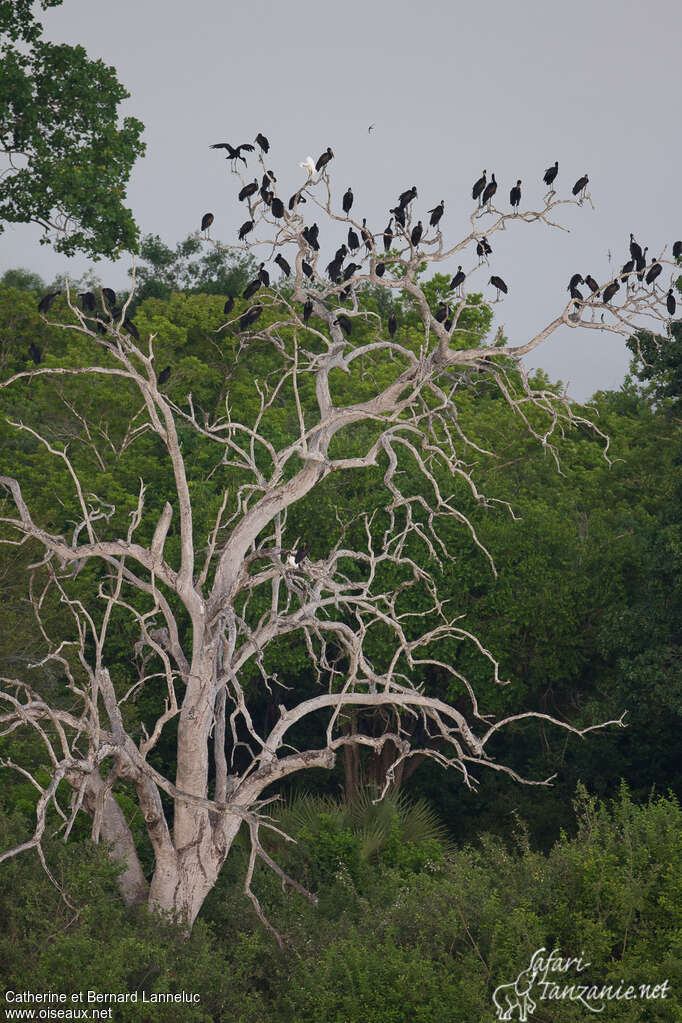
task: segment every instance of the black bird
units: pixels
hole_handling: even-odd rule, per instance
[[[278,264],[284,274],[288,278],[291,273],[291,269],[290,265],[287,260],[283,257],[281,253],[278,254],[273,261]]]
[[[240,191],[238,195],[238,200],[241,201],[247,199],[258,191],[258,183],[256,178],[254,181],[244,186]]]
[[[417,225],[412,229],[411,235],[411,239],[412,245],[416,247],[421,239],[423,231],[422,222],[418,221]]]
[[[126,317],[123,321],[123,326],[127,331],[134,339],[134,340],[139,342],[140,338],[139,333],[135,324],[130,320]]]
[[[326,151],[320,155],[315,165],[316,171],[320,171],[330,162],[334,155],[332,150],[329,146]]]
[[[577,287],[570,288],[570,294],[571,298],[576,299],[580,301],[584,301],[582,294]]]
[[[572,195],[576,196],[582,192],[583,193],[585,192],[589,179],[587,174],[578,179],[574,185],[572,191]]]
[[[291,212],[295,208],[297,204],[306,203],[307,199],[303,195],[296,191],[290,198],[288,204],[288,208]]]
[[[261,150],[266,153],[268,152],[270,147],[268,139],[261,133],[258,133],[255,139],[256,143],[260,146]]]
[[[383,277],[386,268],[384,262],[378,262],[375,266],[375,273],[377,277]]]
[[[618,281],[612,281],[604,290],[602,298],[604,304],[608,304],[620,288]]]
[[[388,252],[391,246],[394,236],[393,232],[392,227],[393,218],[391,218],[383,234],[383,243],[385,252]]]
[[[259,277],[249,282],[244,290],[242,297],[246,300],[250,299],[260,288],[263,285]]]
[[[556,161],[554,165],[546,169],[543,178],[544,183],[550,188],[557,176],[558,172],[558,161]]]
[[[388,211],[393,214],[394,214],[397,225],[398,223],[404,230],[406,223],[406,211],[404,207],[398,205]]]
[[[673,292],[672,287],[668,292],[666,299],[666,304],[668,312],[671,317],[675,314],[676,308],[676,301]]]
[[[521,179],[519,179],[514,187],[510,190],[510,203],[512,207],[517,209],[520,204],[521,196]]]
[[[40,347],[33,342],[30,343],[28,351],[31,358],[34,364],[38,365],[42,360],[42,351]]]
[[[345,244],[342,244],[336,252],[334,257],[335,261],[341,263],[349,251]]]
[[[489,283],[493,285],[497,290],[497,296],[498,300],[500,291],[507,295],[508,291],[508,288],[505,282],[498,276],[493,275],[490,279]]]
[[[487,180],[486,174],[488,174],[484,168],[482,175],[474,184],[472,190],[472,198],[475,200],[479,199],[486,186]]]
[[[642,282],[644,278],[644,269],[646,265],[646,255],[649,247],[645,247],[643,251],[635,260],[638,280]]]
[[[361,265],[352,262],[344,269],[343,276],[343,280],[348,281],[353,275],[357,270],[361,269]]]
[[[211,213],[207,213],[203,215],[201,222],[201,231],[207,232],[214,221],[214,215]]]
[[[366,225],[366,218],[363,218],[362,222],[361,233],[362,237],[367,253],[370,253],[373,247],[373,238],[371,233]]]
[[[272,214],[275,218],[280,218],[284,217],[285,213],[284,205],[281,200],[274,195],[271,201],[270,206]]]
[[[352,322],[350,318],[344,314],[337,314],[336,320],[339,326],[346,335],[346,336],[350,337],[352,333]]]
[[[460,286],[465,282],[466,276],[462,269],[462,265],[458,265],[458,271],[452,279],[450,285],[450,290],[455,290],[462,287]]]
[[[303,307],[303,320],[306,324],[309,320],[313,310],[313,305],[312,300],[308,299],[305,303]]]
[[[302,259],[301,265],[302,271],[306,277],[311,278],[313,275],[313,268],[309,263]]]
[[[293,567],[300,567],[303,562],[307,557],[310,549],[309,544],[306,542],[296,550],[293,550],[288,553],[287,560],[287,564]]]
[[[302,235],[306,241],[314,251],[319,251],[319,244],[318,240],[319,228],[316,222],[312,226],[303,228]]]
[[[443,325],[444,329],[449,333],[452,328],[454,320],[450,317],[444,321]]]
[[[635,260],[631,259],[624,264],[621,269],[621,275],[625,275],[623,278],[623,283],[627,286],[629,278],[629,274],[634,270],[635,264]]]
[[[262,305],[256,305],[241,315],[240,320],[240,328],[242,331],[247,329],[252,324],[256,321],[263,311]]]
[[[662,271],[662,267],[660,263],[656,262],[652,264],[652,265],[647,274],[645,279],[647,284],[653,284]]]
[[[673,258],[677,259],[682,257],[682,240],[679,240],[673,243],[672,252]]]
[[[270,207],[274,196],[274,193],[266,187],[261,187],[260,192],[261,197],[263,201],[266,206]]]
[[[407,205],[417,197],[417,189],[415,184],[411,188],[400,194],[398,204],[401,209],[405,209]]]
[[[92,292],[88,291],[78,295],[82,305],[83,310],[87,312],[94,312],[96,308],[96,303],[95,296]]]
[[[225,315],[229,315],[232,310],[234,306],[235,301],[234,297],[230,296],[225,302],[223,311]]]
[[[242,144],[235,147],[226,142],[211,145],[210,149],[226,149],[228,153],[227,159],[231,161],[240,160],[246,165],[246,159],[241,155],[241,151],[250,152],[254,152],[254,146],[250,144]]]
[[[576,272],[571,278],[568,285],[567,290],[570,292],[577,287],[578,284],[584,283],[582,275]]]
[[[261,188],[269,187],[271,184],[276,183],[277,180],[272,170],[266,170],[263,176],[261,184]]]
[[[261,282],[265,287],[270,287],[270,277],[268,272],[265,268],[265,263],[261,262],[259,266],[258,275]]]
[[[641,258],[642,254],[642,249],[640,245],[635,241],[633,233],[630,233],[630,253],[631,257],[635,262]]]
[[[58,295],[61,295],[61,292],[51,292],[47,295],[44,295],[38,304],[38,313],[48,313],[52,304]]]
[[[477,254],[481,260],[485,259],[487,262],[487,256],[492,253],[492,248],[485,237],[482,237],[477,244]]]
[[[442,323],[446,320],[449,312],[447,305],[442,302],[435,314],[435,318],[437,322]]]
[[[116,303],[116,295],[113,289],[105,287],[101,288],[104,304],[112,310]]]
[[[238,235],[239,240],[244,240],[247,234],[253,230],[254,226],[254,220],[246,220],[239,230]]]
[[[600,288],[596,281],[590,274],[584,276],[584,282],[590,289],[593,294],[599,293]]]
[[[159,373],[157,380],[157,386],[163,386],[169,380],[171,373],[171,366],[169,365]]]
[[[481,205],[484,206],[491,201],[497,190],[497,184],[494,173],[491,176],[491,180],[484,189],[481,200]]]
[[[359,238],[356,232],[351,228],[349,228],[348,235],[348,247],[351,252],[356,251],[359,247],[360,243]]]
[[[353,204],[354,196],[351,188],[349,187],[345,193],[343,197],[342,204],[342,208],[344,213],[348,214]]]
[[[443,215],[444,211],[444,200],[441,200],[439,204],[434,208],[426,212],[431,214],[429,223],[431,227],[437,227],[439,222]]]
[[[388,328],[389,335],[392,339],[397,331],[397,320],[394,314],[391,314],[388,319]]]
[[[342,260],[335,256],[326,267],[326,271],[331,281],[337,284],[341,279],[341,266]]]

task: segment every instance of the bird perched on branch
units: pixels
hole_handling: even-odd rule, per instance
[[[268,140],[262,133],[258,133],[255,139],[256,143],[260,146],[261,150],[266,153],[269,151],[270,145]]]
[[[421,239],[423,232],[422,222],[418,221],[417,225],[412,229],[411,235],[411,239],[412,245],[416,247],[419,243]]]
[[[384,262],[378,262],[375,266],[375,273],[377,277],[383,277],[386,269]]]
[[[304,275],[308,278],[312,278],[313,274],[313,268],[306,260],[302,260],[301,265],[302,271]]]
[[[636,262],[642,257],[642,249],[635,239],[633,233],[630,233],[630,244],[629,246],[631,258]]]
[[[648,251],[648,247],[645,247],[643,251],[640,250],[640,254],[635,259],[638,280],[642,282],[644,278],[644,270],[646,266],[646,255]]]
[[[263,285],[259,277],[249,282],[244,290],[242,297],[246,300],[250,299],[260,288]]]
[[[455,290],[460,289],[466,278],[466,276],[462,269],[461,265],[459,265],[457,272],[452,279],[450,283],[450,290]]]
[[[352,335],[352,321],[347,315],[340,313],[336,317],[336,322],[343,332],[349,337]]]
[[[319,172],[324,169],[334,156],[334,154],[331,148],[327,146],[327,150],[320,155],[315,165],[315,170]]]
[[[206,233],[208,237],[208,231],[210,227],[214,221],[214,217],[213,213],[205,213],[202,218],[201,223],[201,231]]]
[[[353,193],[350,186],[344,194],[342,201],[342,208],[344,213],[348,214],[353,204],[354,198]]]
[[[578,179],[574,185],[572,191],[573,196],[577,196],[582,192],[581,198],[584,198],[586,191],[587,185],[589,181],[588,175],[586,174]]]
[[[240,191],[238,195],[238,200],[241,201],[247,199],[258,191],[258,183],[256,178],[254,181],[244,186]]]
[[[291,269],[290,265],[287,260],[283,257],[281,253],[278,253],[274,260],[278,265],[286,277],[289,277],[291,273]]]
[[[28,349],[29,355],[32,360],[34,364],[38,365],[42,360],[42,350],[35,342],[31,342]]]
[[[261,262],[259,266],[258,272],[258,276],[262,284],[266,287],[270,287],[270,277],[268,272],[265,268],[265,263]]]
[[[169,365],[159,373],[157,380],[157,386],[160,387],[164,385],[169,380],[171,373],[171,366]]]
[[[311,248],[315,251],[319,251],[319,243],[318,239],[319,233],[319,228],[316,222],[313,225],[305,227],[302,232],[303,237]]]
[[[105,308],[113,309],[116,303],[116,294],[114,290],[104,286],[101,290]]]
[[[427,211],[430,215],[429,226],[436,228],[444,212],[444,200],[441,200],[439,204],[431,210]]]
[[[662,271],[662,267],[660,263],[654,262],[649,270],[646,275],[645,279],[647,284],[653,284]]]
[[[567,289],[570,293],[574,289],[580,284],[584,282],[582,275],[578,273],[574,273],[569,282]]]
[[[484,235],[478,242],[476,251],[478,256],[481,261],[484,260],[487,262],[487,256],[492,253],[492,248]]]
[[[223,311],[225,315],[229,315],[233,308],[235,300],[233,296],[229,296],[225,302]]]
[[[486,187],[487,179],[487,173],[484,168],[482,175],[474,184],[472,190],[472,198],[477,201]]]
[[[497,290],[497,296],[496,300],[499,300],[499,296],[500,292],[507,294],[509,289],[503,279],[498,276],[493,275],[490,279],[489,283],[493,285]]]
[[[310,549],[309,543],[304,542],[299,548],[288,552],[287,559],[287,564],[298,569],[306,559]]]
[[[256,305],[242,314],[239,321],[241,330],[244,331],[259,318],[263,310],[262,305]]]
[[[308,322],[312,314],[313,310],[313,305],[312,300],[308,299],[304,304],[303,309],[303,319],[304,323]]]
[[[371,252],[373,245],[373,238],[371,233],[366,225],[366,217],[362,219],[361,233],[362,237],[367,253]]]
[[[60,291],[55,291],[44,296],[38,303],[38,311],[43,314],[46,314],[50,309],[53,303],[58,296],[63,293]]]
[[[226,159],[233,162],[233,170],[234,168],[234,161],[241,160],[246,167],[246,159],[241,155],[241,151],[250,152],[254,152],[254,146],[248,143],[239,145],[235,147],[226,142],[211,145],[210,149],[224,149],[228,151]]]
[[[516,185],[511,189],[510,194],[510,203],[513,209],[519,210],[518,209],[521,199],[521,179],[518,179]]]
[[[676,308],[676,300],[673,294],[673,289],[671,288],[668,292],[666,298],[666,304],[668,313],[671,317],[675,314]]]
[[[254,226],[254,220],[247,220],[240,228],[238,234],[239,240],[244,240],[247,234],[253,230]]]
[[[387,226],[384,231],[383,236],[383,243],[385,252],[388,252],[391,246],[394,236],[393,230],[392,228],[393,218],[391,217]]]
[[[390,209],[389,212],[393,214],[397,223],[404,229],[406,225],[406,209],[398,204],[396,207]]]
[[[85,312],[95,312],[96,304],[95,296],[92,292],[88,291],[87,292],[78,294],[78,298],[80,299],[82,307]]]
[[[673,258],[677,259],[682,257],[682,240],[674,241],[672,248],[672,252]]]
[[[391,314],[388,319],[388,331],[390,338],[393,338],[397,330],[397,320],[395,315]]]
[[[597,294],[600,290],[599,286],[596,281],[590,274],[584,276],[584,283],[589,287],[592,294]]]
[[[623,278],[623,282],[627,287],[629,279],[629,274],[634,270],[635,264],[635,259],[631,259],[622,266],[621,271],[621,275],[625,275]]]
[[[552,185],[558,174],[558,161],[555,161],[554,165],[546,169],[543,178],[544,183],[546,184],[549,189]]]
[[[612,281],[604,290],[602,298],[603,304],[608,304],[615,295],[620,288],[618,281]]]
[[[315,173],[316,168],[315,163],[312,157],[308,156],[304,161],[299,164],[299,166],[307,171],[309,177],[312,177]]]
[[[277,196],[273,196],[271,200],[270,207],[272,215],[276,218],[280,218],[284,217],[285,213],[284,206],[281,200]]]
[[[494,172],[491,176],[491,180],[484,189],[481,199],[481,205],[484,206],[490,203],[497,190],[497,184]]]
[[[355,252],[359,247],[360,243],[359,238],[357,234],[353,229],[354,228],[349,228],[347,239],[348,247],[351,252]]]
[[[400,194],[398,204],[401,209],[405,209],[418,195],[416,185],[412,185],[414,186]]]

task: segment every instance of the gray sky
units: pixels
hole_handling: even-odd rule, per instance
[[[420,216],[444,197],[447,211],[441,225],[447,243],[468,234],[472,184],[484,166],[497,177],[499,206],[506,210],[510,186],[522,178],[525,206],[539,208],[544,168],[559,159],[558,193],[565,198],[578,177],[588,172],[596,210],[569,208],[562,221],[572,233],[516,223],[495,238],[490,270],[479,274],[482,289],[492,271],[507,280],[511,294],[495,311],[512,343],[522,343],[564,307],[568,278],[576,270],[606,280],[627,258],[630,231],[655,254],[682,234],[679,169],[682,164],[682,136],[679,130],[681,0],[657,0],[656,4],[619,0],[577,0],[562,5],[544,0],[489,0],[485,3],[390,0],[345,0],[343,4],[292,0],[163,0],[67,0],[43,16],[48,39],[83,44],[89,55],[113,65],[132,96],[123,110],[146,124],[147,156],[134,167],[128,200],[143,233],[158,233],[171,246],[197,229],[203,212],[214,211],[213,237],[234,244],[244,209],[235,201],[239,183],[211,142],[250,142],[260,130],[271,140],[269,164],[278,176],[279,194],[286,199],[303,180],[299,161],[333,146],[332,183],[339,200],[350,183],[356,196],[353,213],[381,231],[398,193],[416,183],[420,193],[414,210]],[[583,400],[598,388],[619,387],[629,360],[624,342],[614,336],[564,328],[536,353],[533,362],[569,384],[570,394]],[[10,225],[0,240],[0,272],[22,265],[49,278],[64,271],[76,277],[90,265],[81,257],[69,260],[38,244],[38,229]],[[126,261],[94,267],[110,287],[127,285]],[[477,263],[473,250],[466,269]]]

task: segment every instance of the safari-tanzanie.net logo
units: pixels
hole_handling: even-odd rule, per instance
[[[513,982],[500,984],[495,990],[492,996],[498,1019],[506,1021],[516,1019],[523,1023],[531,1017],[540,1003],[563,1001],[579,1002],[592,1013],[601,1013],[610,1001],[647,1001],[665,999],[669,993],[669,979],[657,983],[633,984],[621,979],[618,984],[597,983],[587,976],[580,976],[592,965],[583,956],[562,958],[558,947],[548,953],[543,946],[533,954],[527,967],[520,972]]]

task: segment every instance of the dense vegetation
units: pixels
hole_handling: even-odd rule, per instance
[[[501,775],[484,776],[474,793],[431,763],[419,762],[382,810],[343,793],[344,771],[304,778],[290,792],[282,822],[299,843],[274,849],[286,869],[320,893],[317,911],[264,872],[257,880],[261,901],[289,944],[281,953],[240,892],[247,860],[237,848],[187,944],[168,926],[119,904],[111,865],[89,841],[86,820],[68,845],[49,843],[49,863],[70,901],[61,901],[32,853],[0,867],[1,956],[10,988],[198,991],[198,1007],[116,1007],[116,1019],[372,1021],[493,1019],[491,989],[516,977],[536,948],[560,946],[568,956],[586,952],[595,981],[679,982],[682,829],[678,802],[682,779],[677,747],[682,715],[680,541],[679,335],[661,351],[647,348],[648,366],[616,392],[595,394],[589,414],[611,438],[610,465],[591,432],[573,432],[560,445],[562,475],[483,379],[463,394],[459,416],[496,457],[480,457],[477,484],[486,494],[510,502],[520,522],[503,509],[478,509],[462,491],[466,511],[496,561],[497,579],[466,531],[453,529],[448,541],[457,561],[441,574],[441,592],[498,659],[511,686],[496,688],[475,648],[454,643],[447,656],[474,682],[480,700],[493,714],[542,709],[579,725],[628,712],[628,729],[595,734],[584,741],[521,726],[505,738],[504,760],[532,778],[558,774],[553,787],[524,789]],[[0,431],[3,471],[20,478],[28,499],[65,533],[71,517],[69,482],[42,447],[12,428],[6,420],[37,422],[56,440],[68,441],[95,489],[106,489],[123,523],[133,507],[140,475],[162,508],[168,469],[144,440],[119,457],[132,397],[119,382],[34,379],[3,393]],[[249,403],[252,376],[267,369],[263,352],[240,353],[235,335],[219,332],[225,296],[239,294],[248,268],[196,259],[189,241],[173,250],[147,238],[135,316],[139,331],[157,333],[157,364],[173,366],[168,388],[180,404],[190,390],[199,408],[223,401],[227,385],[233,409]],[[87,339],[46,326],[36,311],[36,278],[14,271],[0,287],[0,364],[3,376],[34,365],[28,346],[38,345],[44,365],[84,365],[90,357]],[[0,551],[0,600],[7,625],[0,638],[0,675],[21,675],[42,654],[43,642],[26,600],[27,570],[37,551],[3,547]],[[374,501],[376,477],[371,470],[351,482],[331,480],[297,511],[293,532],[312,531],[321,551],[329,540],[324,514],[337,506],[348,518]],[[1,850],[30,833],[34,790],[9,770],[3,770]],[[291,642],[276,650],[281,679],[298,693],[312,690],[305,649]],[[99,463],[74,417],[75,400],[112,439],[109,459]],[[609,1006],[609,1019],[677,1019],[671,1000],[643,1007],[634,1003]],[[41,753],[30,738],[12,735],[0,740],[0,756],[38,766]],[[135,639],[122,628],[111,664],[121,681],[129,679]],[[197,491],[208,509],[216,498],[197,443],[194,461]],[[358,788],[382,779],[382,765],[367,757],[359,765]],[[562,1003],[536,1018],[583,1019],[581,1006]],[[448,680],[434,671],[424,680],[429,690],[456,702]],[[253,715],[272,713],[271,699],[253,680]],[[65,612],[56,602],[43,610],[52,630],[67,626]],[[129,710],[142,724],[156,694],[144,692]],[[416,328],[408,310],[396,307],[402,333]],[[288,410],[282,407],[270,427],[286,435]],[[77,577],[85,600],[93,589],[88,567]],[[172,772],[171,739],[156,754]],[[437,304],[443,282],[434,278],[428,298]],[[122,789],[118,798],[132,817],[136,807]],[[381,727],[365,711],[356,726]],[[53,316],[70,315],[61,297]],[[581,788],[576,816],[571,804],[580,779]]]

